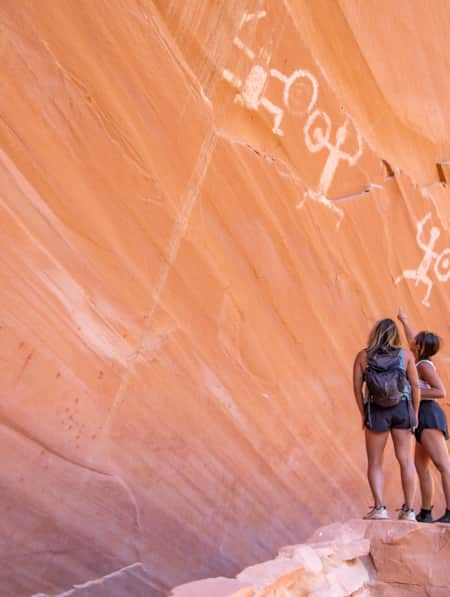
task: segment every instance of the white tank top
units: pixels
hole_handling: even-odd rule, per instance
[[[434,364],[431,360],[424,359],[422,360],[421,360],[416,363],[416,368],[419,364],[424,363],[426,363],[432,366],[434,370],[436,370],[436,366]],[[431,387],[428,383],[423,380],[419,378],[419,381],[420,389],[427,389]]]

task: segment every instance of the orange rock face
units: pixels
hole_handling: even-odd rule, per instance
[[[141,561],[148,572],[148,594],[160,595],[175,585],[206,576],[231,576],[255,561],[268,560],[280,545],[298,543],[320,525],[362,514],[369,504],[362,434],[351,391],[351,363],[376,318],[395,315],[401,303],[417,327],[431,328],[449,339],[450,219],[447,75],[448,6],[443,0],[411,9],[406,0],[384,6],[357,2],[249,0],[210,3],[130,0],[35,2],[1,2],[0,230],[1,366],[0,438],[4,456],[0,479],[2,497],[0,594],[20,596],[36,592],[53,593]],[[398,470],[390,446],[386,455],[386,500],[391,509],[401,505]],[[448,342],[435,361],[448,387]]]

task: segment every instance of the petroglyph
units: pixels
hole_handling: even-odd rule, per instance
[[[422,302],[425,306],[430,307],[429,297],[433,286],[433,282],[429,274],[432,265],[434,273],[438,281],[445,282],[450,278],[450,248],[445,248],[438,254],[434,249],[441,232],[437,226],[431,226],[428,244],[424,240],[424,226],[431,218],[431,212],[428,212],[417,224],[417,229],[416,240],[418,245],[424,252],[423,258],[416,270],[408,269],[403,271],[401,275],[396,278],[395,283],[397,286],[402,279],[414,280],[417,287],[420,282],[426,286],[426,292]]]
[[[330,117],[325,113],[316,108],[308,118],[304,128],[305,143],[308,149],[312,154],[326,149],[329,153],[321,174],[317,191],[308,190],[305,194],[305,198],[310,198],[317,201],[328,201],[326,196],[331,185],[340,162],[345,161],[351,166],[355,165],[362,154],[362,139],[359,131],[355,128],[357,143],[357,149],[353,155],[341,150],[348,137],[349,120],[347,119],[337,130],[334,144],[330,142],[332,126]],[[322,118],[323,126],[317,125]],[[342,218],[343,212],[339,210]]]
[[[282,124],[287,112],[298,118],[306,118],[302,129],[305,145],[308,151],[313,154],[326,150],[328,154],[321,173],[318,185],[315,189],[310,189],[305,193],[304,198],[296,207],[301,209],[306,199],[311,199],[327,206],[339,215],[339,224],[343,216],[343,211],[331,203],[327,195],[335,176],[339,164],[343,161],[352,166],[356,164],[363,152],[362,136],[348,118],[336,130],[334,141],[332,141],[332,121],[328,114],[317,107],[319,92],[319,84],[316,76],[308,70],[301,68],[295,70],[289,75],[271,66],[272,60],[272,40],[270,36],[264,46],[257,49],[250,47],[243,38],[248,39],[251,27],[255,30],[259,22],[267,17],[265,9],[251,13],[244,13],[240,21],[237,33],[232,42],[242,52],[251,64],[248,73],[242,78],[229,69],[222,70],[222,78],[238,91],[234,98],[234,102],[246,109],[256,111],[262,108],[272,116],[272,133],[282,137],[287,133]],[[267,88],[273,78],[282,83],[281,97],[278,102],[268,98]],[[352,135],[356,137],[356,150],[352,154],[342,148]]]
[[[295,70],[289,77],[282,73],[276,69],[270,69],[270,75],[284,83],[283,94],[283,101],[286,107],[292,112],[296,114],[300,114],[309,113],[316,104],[318,95],[318,84],[317,80],[309,71],[302,69]],[[304,103],[304,96],[308,97],[309,93],[311,96],[305,110]]]
[[[313,153],[326,149],[329,153],[321,174],[318,190],[322,194],[326,195],[330,187],[340,161],[345,161],[351,166],[355,165],[362,154],[362,141],[360,133],[355,129],[357,138],[358,148],[356,152],[352,155],[342,150],[341,148],[347,139],[348,133],[349,119],[345,120],[344,124],[339,127],[336,133],[335,144],[330,143],[331,131],[331,120],[327,114],[317,109],[310,115],[304,127],[305,142],[309,151]],[[318,126],[314,129],[314,124],[322,117],[325,123],[325,134],[323,129]]]
[[[241,19],[238,31],[238,35],[235,36],[233,42],[238,48],[244,52],[247,57],[251,60],[255,60],[255,54],[242,40],[239,35],[244,25],[248,23],[253,21],[257,21],[265,17],[267,14],[265,10],[261,10],[253,13],[244,13]]]
[[[280,125],[283,119],[285,109],[269,100],[264,93],[270,77],[280,80],[284,84],[282,98],[285,107],[296,114],[310,113],[316,102],[318,94],[318,85],[317,80],[310,72],[303,69],[296,70],[289,76],[274,68],[268,68],[272,58],[271,41],[256,52],[252,49],[241,39],[240,34],[243,27],[249,23],[262,19],[266,17],[266,11],[261,11],[254,13],[245,13],[241,19],[238,32],[232,43],[252,62],[258,61],[250,69],[244,81],[227,68],[222,71],[223,78],[239,91],[233,101],[247,109],[256,111],[262,106],[273,118],[272,132],[277,135],[285,135]],[[304,96],[310,95],[305,108]]]
[[[244,13],[241,19],[239,26],[238,33],[233,40],[233,44],[252,62],[259,61],[251,67],[244,81],[243,81],[228,69],[224,69],[222,73],[223,78],[239,91],[234,98],[234,102],[247,109],[257,111],[261,105],[267,112],[273,116],[273,125],[272,129],[273,133],[281,136],[284,134],[280,126],[281,121],[284,113],[283,109],[270,101],[264,94],[264,93],[270,73],[268,66],[271,59],[271,54],[270,44],[266,47],[261,48],[257,53],[252,49],[241,39],[240,35],[242,28],[250,23],[258,21],[266,16],[266,11],[262,10],[254,13]]]

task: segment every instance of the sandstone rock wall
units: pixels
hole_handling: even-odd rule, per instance
[[[56,592],[139,561],[145,563],[154,595],[194,578],[234,574],[248,564],[269,558],[280,545],[299,542],[321,524],[361,515],[369,503],[362,438],[350,387],[352,361],[376,318],[395,314],[400,302],[418,326],[434,328],[448,340],[450,225],[447,78],[442,75],[447,59],[447,3],[437,0],[430,9],[403,1],[383,6],[346,1],[234,0],[227,2],[125,0],[16,2],[1,3],[0,223],[1,365],[0,437],[3,450],[0,588],[4,595]],[[400,507],[398,472],[389,453],[386,461],[388,506]],[[449,350],[446,346],[436,362],[448,386]]]

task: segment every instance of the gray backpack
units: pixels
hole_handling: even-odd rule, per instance
[[[367,356],[368,363],[365,375],[365,379],[369,400],[371,403],[383,408],[387,408],[395,406],[399,404],[405,392],[407,383],[403,351],[402,349],[379,349],[379,350]]]

